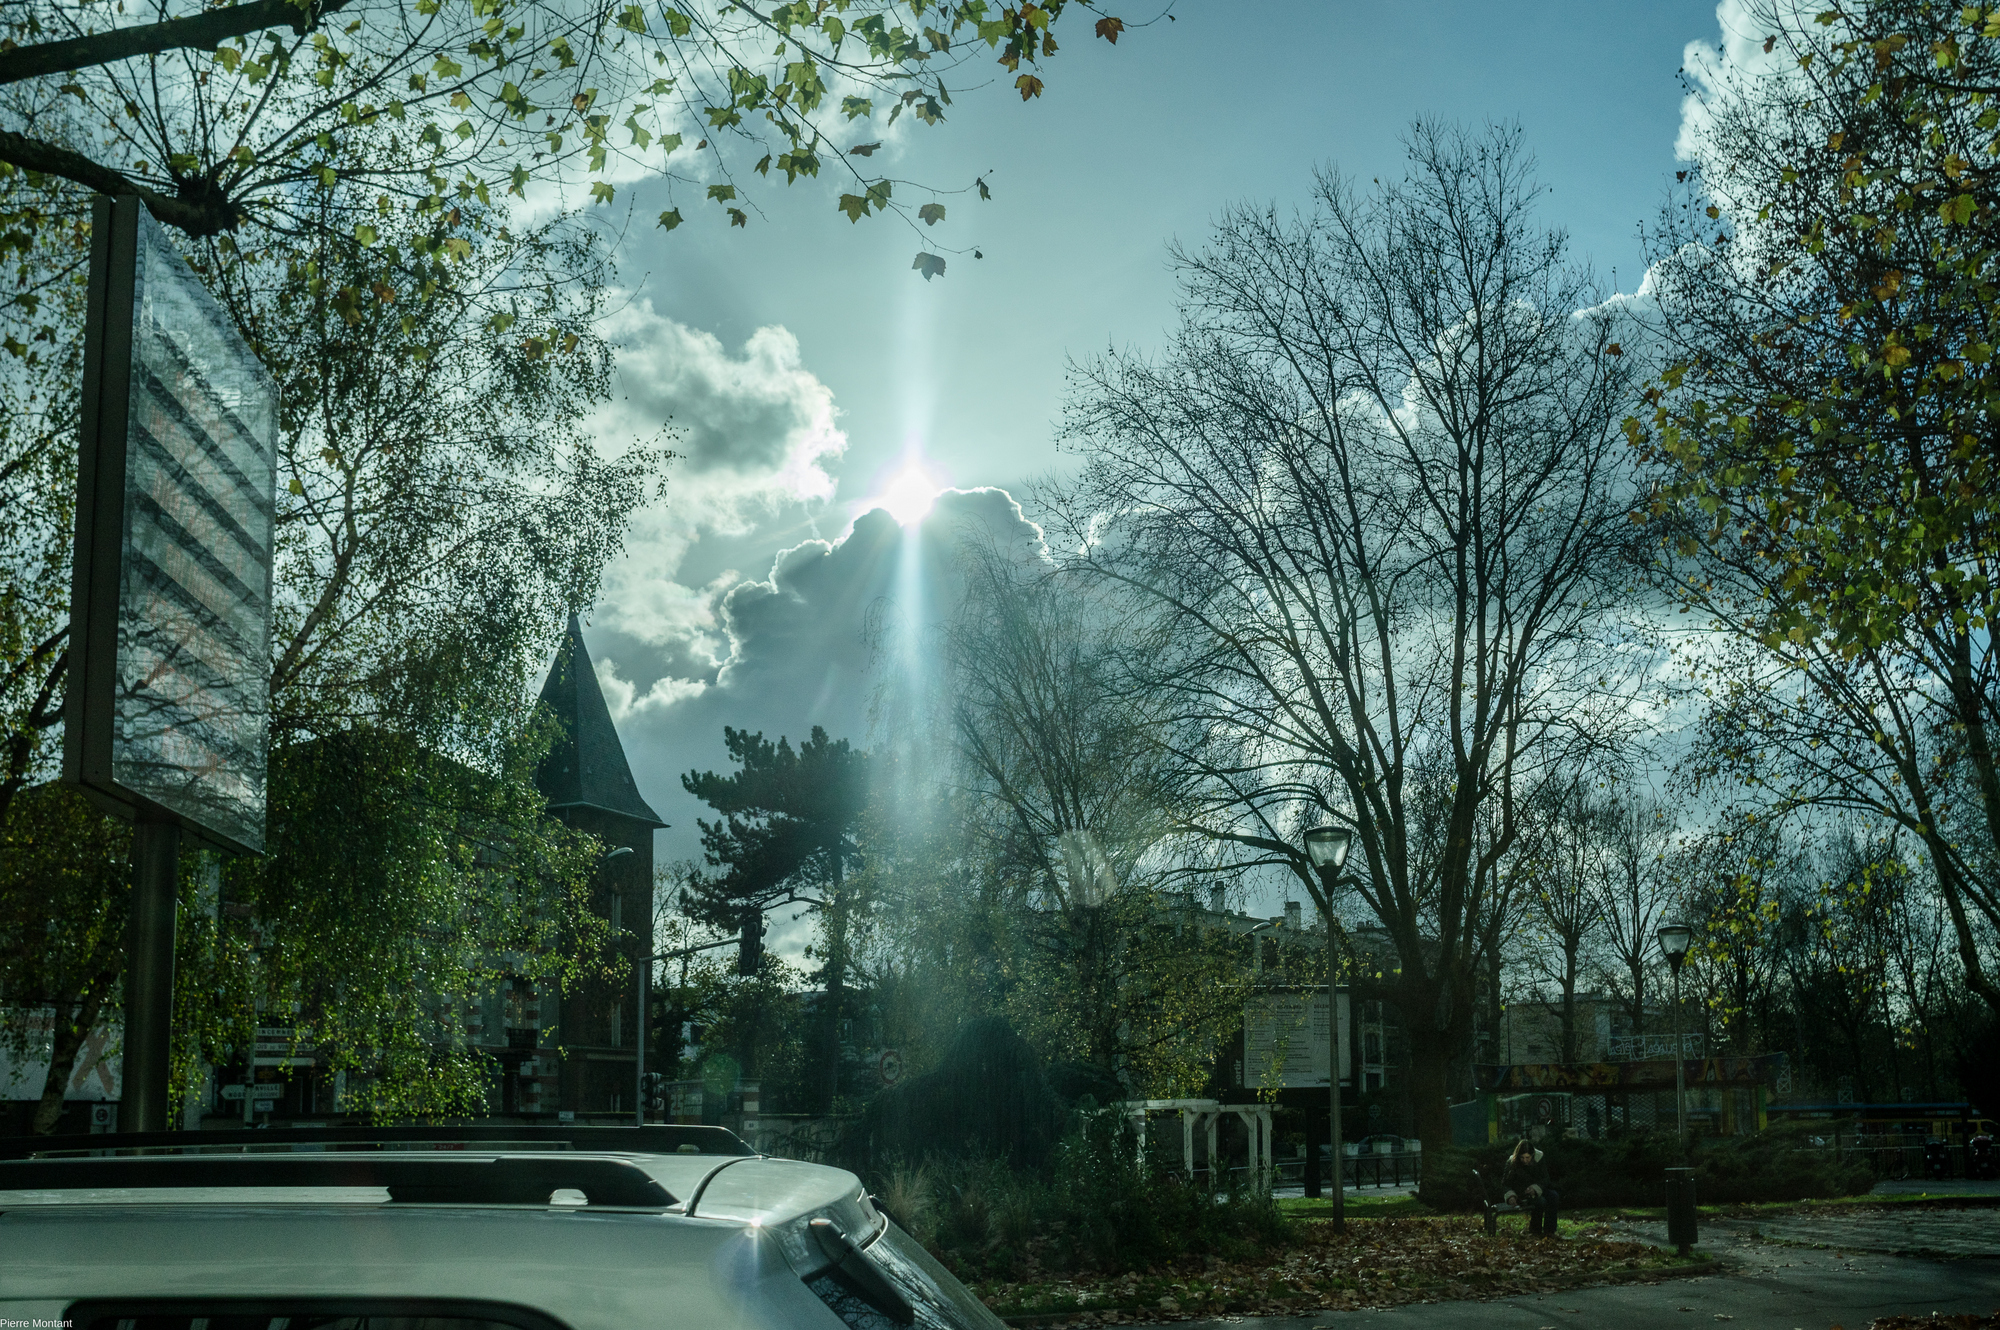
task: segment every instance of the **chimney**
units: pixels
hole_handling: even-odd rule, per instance
[[[1284,907],[1284,914],[1285,926],[1288,930],[1297,931],[1301,929],[1302,923],[1302,914],[1301,903],[1297,901],[1286,901]]]
[[[1211,885],[1209,895],[1209,908],[1211,912],[1221,914],[1227,912],[1226,901],[1226,888],[1221,885]]]

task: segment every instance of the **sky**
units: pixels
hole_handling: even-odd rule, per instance
[[[1684,112],[1683,64],[1722,42],[1735,0],[1509,4],[1179,0],[1168,18],[1137,26],[1159,8],[1103,6],[1132,24],[1114,48],[1079,22],[1044,69],[1045,95],[1024,105],[996,65],[992,85],[960,93],[945,124],[896,134],[872,164],[890,174],[957,188],[985,178],[993,197],[948,196],[946,221],[923,236],[887,217],[851,224],[835,210],[836,180],[753,186],[749,226],[731,229],[716,208],[642,180],[623,188],[636,214],[619,247],[624,302],[609,329],[619,348],[617,396],[592,422],[607,449],[670,425],[679,435],[664,499],[639,513],[624,556],[610,568],[584,630],[641,790],[672,828],[659,834],[659,863],[698,857],[697,804],[678,779],[690,769],[725,769],[724,724],[800,739],[814,724],[866,747],[878,662],[868,630],[886,612],[936,610],[946,592],[912,573],[949,560],[949,523],[970,513],[1010,538],[1034,539],[1031,483],[1076,465],[1057,445],[1068,364],[1108,348],[1157,350],[1176,320],[1168,244],[1200,245],[1220,209],[1245,202],[1289,211],[1306,205],[1318,169],[1363,181],[1402,173],[1402,136],[1414,119],[1518,122],[1540,166],[1543,224],[1563,228],[1606,292],[1636,290],[1645,270],[1640,228],[1658,213],[1673,177]],[[910,268],[919,247],[945,253],[947,273],[928,282]],[[640,222],[673,203],[689,220],[670,234]]]

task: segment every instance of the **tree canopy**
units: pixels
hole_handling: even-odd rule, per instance
[[[946,216],[940,193],[872,170],[884,133],[904,115],[935,126],[989,56],[1001,65],[1024,101],[1042,94],[1041,65],[1058,51],[1054,28],[1077,0],[1002,5],[984,0],[796,0],[769,8],[554,0],[243,0],[136,23],[103,0],[31,0],[1,16],[0,82],[12,127],[0,131],[0,162],[106,193],[139,194],[159,219],[197,237],[244,231],[270,237],[330,226],[360,234],[391,210],[436,219],[452,205],[521,193],[538,179],[608,204],[626,182],[658,177],[669,184],[670,205],[657,219],[668,230],[684,222],[681,199],[706,201],[737,226],[749,223],[748,177],[840,175],[839,211],[852,219],[889,211],[926,230]],[[297,203],[302,185],[349,183],[334,217]],[[1124,22],[1099,14],[1094,34],[1115,44]],[[949,192],[988,194],[984,179],[954,184]],[[908,208],[912,188],[928,201]]]

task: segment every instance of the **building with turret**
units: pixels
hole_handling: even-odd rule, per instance
[[[654,831],[667,826],[639,793],[584,643],[578,618],[572,615],[539,698],[556,723],[557,736],[534,776],[537,789],[547,798],[550,813],[571,827],[598,837],[607,847],[593,882],[592,908],[611,925],[616,951],[630,959],[653,953]],[[632,1112],[635,1106],[635,1058],[640,1029],[639,995],[624,984],[587,982],[576,985],[556,1002],[555,1048],[537,1052],[538,1063],[557,1063],[554,1110],[579,1117]],[[545,1092],[538,1107],[550,1109]]]

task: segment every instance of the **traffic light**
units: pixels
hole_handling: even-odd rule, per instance
[[[761,910],[750,910],[744,917],[740,938],[738,972],[742,976],[754,976],[759,972],[762,952],[763,918]]]
[[[647,1072],[644,1076],[644,1089],[647,1111],[658,1114],[665,1112],[667,1106],[666,1093],[666,1078],[663,1073]]]

